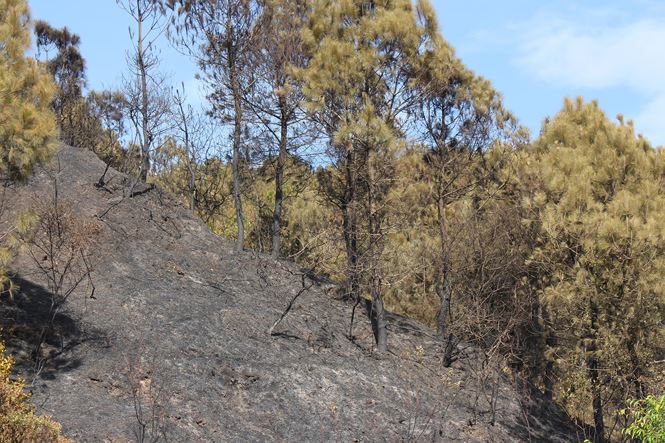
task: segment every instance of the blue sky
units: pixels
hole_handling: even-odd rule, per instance
[[[552,0],[545,2],[518,0],[490,1],[431,0],[437,9],[443,35],[456,49],[457,55],[476,73],[489,79],[503,95],[508,108],[537,135],[543,119],[556,113],[560,108],[564,97],[581,95],[588,99],[597,99],[611,118],[620,113],[635,121],[636,128],[655,144],[665,146],[665,0]],[[128,31],[131,21],[113,0],[29,0],[34,18],[44,19],[59,27],[66,25],[82,37],[81,50],[88,63],[89,86],[96,89],[119,87],[125,64],[125,53],[130,45]],[[162,47],[162,67],[176,86],[183,82],[195,102],[198,98],[195,76],[196,69],[192,62],[172,49],[165,43]]]

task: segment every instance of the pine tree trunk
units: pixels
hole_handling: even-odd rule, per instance
[[[602,400],[599,373],[600,365],[596,355],[597,347],[597,339],[596,335],[598,316],[598,308],[592,300],[590,303],[590,311],[591,321],[589,335],[590,344],[587,350],[589,355],[587,359],[587,367],[591,386],[592,404],[594,419],[594,443],[603,443],[606,441],[604,435],[604,421]]]
[[[141,87],[141,107],[142,129],[142,138],[140,172],[139,177],[142,182],[146,182],[150,166],[150,147],[152,142],[149,127],[149,103],[147,81],[147,69],[145,64],[144,55],[142,26],[143,22],[143,14],[140,6],[137,2],[138,10],[137,22],[138,26],[137,59],[140,77]]]
[[[357,226],[356,201],[356,196],[357,186],[355,178],[354,163],[354,157],[350,148],[347,152],[345,165],[346,185],[342,205],[343,225],[347,262],[347,267],[346,271],[347,279],[346,296],[355,301],[359,301],[360,293],[359,286],[358,263]]]
[[[645,390],[641,380],[641,377],[643,373],[642,369],[636,349],[637,336],[637,332],[632,329],[629,333],[629,339],[626,345],[627,351],[631,365],[631,373],[629,379],[633,385],[634,389],[634,393],[637,399],[643,399]]]
[[[345,204],[342,209],[343,213],[343,226],[345,242],[346,256],[346,274],[347,278],[346,289],[346,297],[357,301],[359,296],[359,288],[357,240],[355,217],[352,209],[349,204]]]
[[[195,197],[196,193],[195,174],[194,166],[195,160],[193,157],[190,141],[189,133],[188,118],[185,112],[182,101],[177,102],[179,113],[182,120],[182,127],[184,139],[184,145],[187,158],[188,182],[189,207],[192,215],[195,215],[195,203],[196,205]]]
[[[448,327],[448,322],[451,300],[451,288],[449,270],[449,259],[447,249],[447,233],[445,217],[445,202],[442,194],[442,190],[439,190],[439,195],[437,199],[437,213],[439,232],[440,250],[439,261],[436,276],[435,290],[440,300],[440,307],[437,316],[437,338],[442,342],[446,339]]]
[[[275,204],[273,213],[272,228],[272,257],[277,259],[280,255],[282,207],[283,201],[283,180],[285,164],[287,159],[288,115],[286,99],[283,95],[279,97],[280,119],[280,129],[279,152],[277,162],[275,177]]]
[[[188,159],[188,166],[189,180],[188,187],[190,203],[190,210],[193,216],[195,215],[196,209],[196,187],[194,165],[194,161],[190,156]],[[188,156],[190,155],[188,152]]]
[[[443,269],[439,269],[437,277],[437,280],[435,289],[440,301],[440,307],[437,313],[437,339],[444,342],[448,328],[448,318],[450,310],[451,296],[451,291],[448,273]]]
[[[547,399],[552,400],[554,395],[554,360],[551,358],[547,358],[545,365],[543,376],[544,390],[544,394]],[[546,345],[549,349],[553,348],[557,345],[556,338],[552,330],[551,321],[548,308],[544,305],[541,308],[543,322],[543,326],[545,329],[546,339]]]
[[[371,293],[372,297],[372,315],[371,320],[374,332],[378,352],[383,353],[387,352],[387,324],[381,290],[381,282],[378,270],[372,273],[372,289]]]
[[[602,402],[601,394],[600,390],[598,373],[599,369],[599,361],[594,357],[590,357],[588,360],[588,365],[589,375],[591,383],[592,401],[594,420],[594,443],[605,443],[604,432],[604,422]]]
[[[241,142],[242,117],[241,94],[236,63],[236,54],[231,42],[228,48],[228,54],[229,74],[234,104],[234,120],[233,143],[232,171],[233,173],[233,194],[236,214],[237,230],[236,252],[240,252],[244,250],[244,217],[241,194],[241,160],[240,156]]]
[[[368,266],[371,272],[371,290],[372,304],[370,320],[372,325],[378,352],[383,353],[387,352],[387,325],[384,306],[381,289],[381,276],[380,265],[383,246],[383,236],[381,230],[381,216],[377,211],[375,203],[375,193],[374,186],[376,178],[370,169],[370,180],[368,196],[369,235]]]

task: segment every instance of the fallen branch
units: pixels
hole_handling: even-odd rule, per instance
[[[129,197],[131,198],[145,194],[155,189],[155,185],[151,183],[145,189],[137,191],[131,191]]]
[[[125,197],[123,197],[117,201],[113,203],[105,210],[100,214],[95,216],[100,220],[103,220],[103,216],[104,217],[114,208],[122,203],[125,199]]]
[[[305,280],[306,278],[305,274],[302,274],[302,288],[292,298],[286,308],[281,315],[273,324],[269,329],[268,332],[270,336],[284,335],[280,333],[274,333],[274,330],[279,324],[286,316],[292,308],[297,299],[305,292],[309,290],[314,284],[313,282],[306,286]]]

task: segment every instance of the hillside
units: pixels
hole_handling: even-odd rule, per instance
[[[356,315],[355,342],[347,338],[352,303],[335,298],[334,285],[307,274],[294,264],[249,252],[234,255],[232,243],[216,236],[171,197],[158,189],[136,187],[130,198],[131,181],[116,171],[108,170],[104,187],[95,186],[106,167],[92,152],[64,146],[50,167],[38,170],[29,182],[7,191],[9,210],[3,223],[32,202],[49,198],[57,178],[59,201],[68,203],[99,229],[93,260],[94,295],[81,286],[55,320],[55,332],[46,340],[50,356],[35,379],[31,354],[49,308],[50,297],[42,276],[26,253],[15,262],[21,291],[12,302],[2,304],[1,325],[7,343],[32,386],[34,404],[62,423],[65,434],[77,441],[135,441],[142,428],[147,442],[162,434],[169,441],[541,441],[564,442],[577,440],[574,426],[555,405],[528,398],[509,375],[483,375],[481,360],[470,350],[449,369],[442,368],[439,348],[430,329],[403,317],[389,316],[389,354],[379,358],[372,353],[373,337],[365,315]],[[295,294],[301,294],[272,335],[268,332]]]

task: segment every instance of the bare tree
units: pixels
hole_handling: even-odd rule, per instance
[[[179,42],[196,60],[211,91],[208,97],[213,109],[212,113],[225,123],[232,122],[232,149],[233,195],[236,215],[237,231],[236,251],[244,250],[244,216],[242,200],[242,176],[243,166],[247,159],[243,157],[243,147],[242,136],[245,123],[243,99],[249,87],[251,66],[251,49],[258,31],[256,24],[261,8],[261,2],[254,0],[173,0],[165,1],[153,0],[153,4],[165,6],[177,11],[173,21],[177,33],[181,38]]]
[[[148,358],[146,346],[142,338],[134,354],[129,352],[125,355],[126,365],[126,375],[133,402],[135,422],[133,428],[136,443],[155,443],[168,440],[169,422],[168,424],[169,410],[168,397],[164,386],[163,371],[155,357]]]
[[[181,157],[180,163],[186,170],[186,193],[189,206],[193,215],[201,208],[206,212],[210,209],[207,204],[214,199],[210,192],[210,187],[205,184],[202,170],[210,160],[219,156],[219,151],[215,141],[218,136],[218,132],[211,117],[201,110],[195,110],[193,106],[187,103],[187,97],[184,84],[178,89],[174,90],[173,95],[174,110],[173,108],[174,135],[175,141],[179,144],[178,151]],[[181,186],[178,192],[184,191]],[[174,159],[164,159],[168,162]]]
[[[27,247],[28,254],[41,276],[45,279],[50,297],[50,304],[47,321],[43,326],[34,351],[35,365],[35,377],[41,372],[46,361],[42,356],[42,348],[48,336],[52,332],[56,318],[71,296],[84,285],[89,289],[89,297],[94,298],[95,288],[91,277],[97,238],[100,234],[100,226],[76,215],[72,203],[59,198],[57,176],[53,178],[53,194],[47,199],[40,197],[33,206],[37,220],[32,229],[17,232],[19,238]]]
[[[196,185],[196,176],[195,172],[196,158],[193,151],[192,142],[192,134],[190,131],[193,111],[191,107],[186,105],[185,98],[184,84],[182,84],[182,92],[176,90],[174,96],[174,102],[176,107],[177,125],[185,151],[186,160],[185,158],[188,177],[187,182],[187,189],[189,200],[190,212],[195,213]]]
[[[165,77],[158,72],[159,61],[155,46],[157,39],[164,33],[165,27],[162,22],[158,6],[149,0],[116,0],[119,6],[129,14],[136,23],[136,30],[129,29],[130,38],[133,42],[133,48],[127,56],[129,75],[124,78],[124,90],[127,100],[129,118],[135,130],[135,138],[140,150],[139,180],[146,182],[151,164],[151,152],[158,141],[168,129],[168,119],[170,104],[168,90],[165,85]]]

